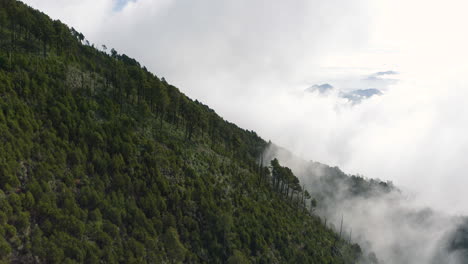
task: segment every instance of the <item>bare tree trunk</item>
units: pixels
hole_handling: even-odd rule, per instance
[[[340,232],[339,235],[340,239],[342,234],[343,218],[343,214],[342,216],[340,228]]]

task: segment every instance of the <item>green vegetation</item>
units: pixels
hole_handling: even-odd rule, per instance
[[[307,190],[310,196],[314,198],[310,202],[313,208],[319,204],[321,208],[331,206],[335,203],[341,203],[344,201],[357,198],[362,199],[372,199],[393,192],[400,193],[399,189],[393,185],[391,181],[384,182],[378,179],[369,179],[359,175],[352,175],[344,173],[339,167],[333,167],[314,161],[306,161],[296,156],[287,150],[270,142],[267,145],[267,149],[262,156],[264,160],[273,160],[273,163],[278,164],[275,157],[279,157],[290,162],[299,172],[299,177],[304,180],[302,188],[307,196]],[[293,175],[286,177],[294,182],[295,188],[301,190],[297,180],[294,175],[285,168],[284,174]]]
[[[268,168],[256,163],[267,143],[251,131],[243,130],[219,117],[214,111],[197,101],[192,101],[173,86],[149,72],[135,60],[114,50],[109,55],[89,45],[82,34],[15,0],[0,0],[0,262],[7,263],[296,263],[356,263],[362,252],[357,244],[350,245],[320,223],[320,219],[307,213],[305,200],[310,197],[300,186],[297,179],[290,170],[275,163],[272,178]]]
[[[391,192],[400,192],[400,190],[395,187],[392,182],[386,182],[376,179],[366,179],[361,176],[346,174],[337,167],[331,167],[327,165],[316,162],[309,162],[304,165],[304,173],[308,175],[309,182],[307,183],[306,188],[310,191],[312,196],[316,198],[322,206],[329,206],[335,203],[341,203],[342,201],[357,198],[369,199],[390,193]],[[337,192],[338,185],[340,191]]]

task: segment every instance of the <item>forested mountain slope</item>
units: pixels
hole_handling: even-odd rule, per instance
[[[360,246],[351,245],[321,223],[319,218],[308,213],[305,194],[294,175],[283,178],[272,177],[266,164],[259,164],[258,160],[267,143],[253,132],[244,130],[224,120],[208,107],[185,96],[175,87],[151,73],[130,57],[112,50],[110,54],[89,45],[82,34],[15,0],[0,0],[0,262],[8,263],[357,263],[361,256]],[[285,185],[289,187],[286,193],[278,188]]]

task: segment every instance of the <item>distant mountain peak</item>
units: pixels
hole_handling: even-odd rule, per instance
[[[371,88],[367,89],[360,89],[352,91],[351,93],[357,95],[364,97],[370,97],[376,95],[382,95],[382,92],[379,90],[374,88]]]
[[[398,73],[398,72],[391,70],[387,70],[389,71],[383,71],[375,73],[374,75],[378,76],[387,75],[397,75]]]
[[[389,75],[396,75],[400,74],[398,72],[391,70],[387,70],[389,71],[383,71],[374,73],[366,77],[366,80],[373,81],[381,81],[388,78]],[[389,79],[392,80],[394,79]]]
[[[377,95],[379,96],[383,94],[380,90],[374,88],[371,88],[367,89],[359,89],[351,91],[352,92],[344,93],[340,96],[353,102],[354,103],[359,103],[364,99],[370,98],[371,97]]]
[[[338,96],[342,98],[348,99],[350,101],[354,104],[357,104],[364,100],[376,95],[383,95],[382,91],[378,89],[374,88],[369,88],[365,89],[357,89],[346,92],[338,89]],[[318,92],[316,93],[328,95],[330,91],[335,89],[335,87],[328,83],[324,83],[322,84],[315,84],[306,89],[305,88],[305,92],[313,93]],[[378,75],[390,74],[394,74],[396,72],[390,71],[386,72],[382,72],[376,73]]]
[[[305,90],[308,92],[313,92],[318,91],[320,93],[325,93],[333,89],[334,87],[328,83],[325,83],[321,84],[317,84],[313,85]]]

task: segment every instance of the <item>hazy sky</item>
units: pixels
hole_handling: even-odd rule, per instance
[[[468,93],[468,36],[466,32],[468,4],[464,1],[396,0],[257,0],[140,0],[136,1],[114,0],[25,0],[27,4],[39,9],[81,31],[90,42],[109,47],[135,58],[157,75],[178,86],[184,93],[209,105],[225,118],[243,127],[257,131],[260,135],[290,149],[303,157],[342,167],[346,171],[386,180],[393,180],[396,184],[419,194],[421,202],[449,212],[468,213],[465,189],[468,184],[468,106],[466,100]],[[302,91],[316,83],[329,83],[342,90],[376,88],[382,89],[385,95],[374,97],[354,106],[334,93],[327,96]],[[400,74],[372,81],[367,78],[378,72],[393,70]]]

